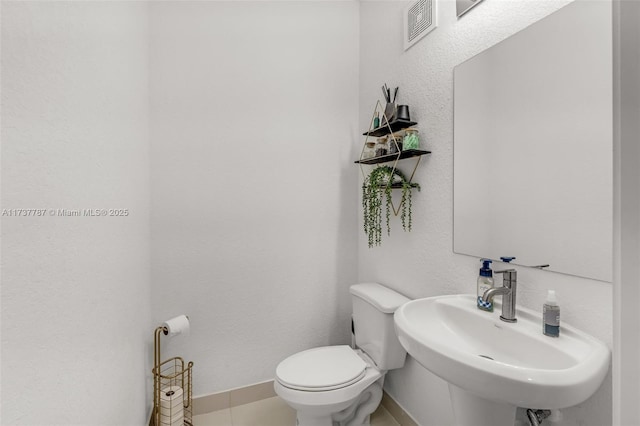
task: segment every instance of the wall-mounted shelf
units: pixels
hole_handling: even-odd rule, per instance
[[[416,122],[400,119],[396,119],[387,124],[386,123],[381,126],[377,128],[371,129],[370,131],[363,133],[364,136],[368,136],[379,137],[383,136],[408,128],[419,123]]]
[[[416,149],[410,149],[402,150],[403,140],[417,123],[413,121],[401,119],[394,119],[388,115],[391,110],[391,115],[396,116],[395,107],[389,104],[385,107],[378,101],[375,106],[368,131],[362,134],[366,136],[360,157],[355,163],[359,165],[363,176],[362,197],[362,202],[365,233],[367,234],[369,247],[381,244],[383,216],[386,214],[387,235],[390,231],[390,225],[389,221],[391,210],[395,216],[400,215],[404,231],[411,230],[411,195],[414,189],[420,190],[420,185],[413,182],[413,177],[422,157],[432,151]],[[406,175],[398,170],[398,161],[414,158],[413,168],[410,174]],[[369,139],[380,138],[377,142],[380,146],[374,150],[381,154],[388,150],[395,151],[387,154],[370,157],[373,146]],[[397,208],[393,199],[392,190],[401,191],[401,195],[397,196],[395,200],[401,199]],[[378,125],[376,117],[383,123],[374,128],[374,123]]]
[[[383,163],[388,163],[393,162],[392,169],[395,170],[400,160],[412,158],[416,159],[413,169],[408,179],[410,184],[422,156],[431,153],[431,151],[412,149],[397,151],[401,146],[398,142],[402,140],[400,132],[418,124],[417,122],[398,118],[387,120],[386,114],[386,108],[382,108],[382,105],[379,100],[376,104],[372,117],[369,130],[362,135],[366,136],[360,158],[353,163],[359,164],[364,179],[367,178],[362,165],[373,165],[378,167]],[[388,136],[391,138],[392,142],[396,145],[396,152],[373,157],[364,158],[365,147],[371,138]],[[381,119],[382,124],[377,127],[373,127],[374,121],[374,116],[382,112]]]
[[[381,184],[380,189],[384,189],[388,186],[392,189],[402,189],[403,187],[401,183],[394,183],[390,185],[382,185]],[[415,183],[410,183],[411,188],[418,188],[419,186],[419,184]],[[394,208],[394,212],[395,214],[395,210]]]
[[[414,149],[410,150],[405,150],[398,153],[394,153],[381,156],[358,160],[353,163],[360,164],[365,164],[370,165],[382,163],[395,161],[403,159],[425,155],[431,153],[431,151],[417,150]]]

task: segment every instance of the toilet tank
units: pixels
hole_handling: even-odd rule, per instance
[[[380,370],[388,370],[400,368],[404,365],[406,352],[400,344],[395,331],[393,315],[396,309],[410,300],[404,296],[388,288],[376,283],[363,283],[350,286],[350,290],[352,302],[354,330],[356,346],[365,352],[375,363]]]

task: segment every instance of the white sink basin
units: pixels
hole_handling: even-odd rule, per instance
[[[569,407],[585,401],[599,388],[608,370],[610,362],[610,351],[604,343],[566,324],[561,324],[561,334],[558,339],[542,335],[541,314],[518,306],[517,313],[517,323],[506,323],[499,319],[501,304],[496,300],[494,313],[477,310],[474,295],[451,295],[414,300],[400,307],[395,314],[396,331],[402,345],[413,358],[426,368],[449,383],[485,400],[526,408],[549,409]]]

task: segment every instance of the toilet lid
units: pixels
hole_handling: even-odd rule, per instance
[[[276,370],[277,379],[284,386],[295,389],[313,391],[323,391],[337,389],[348,386],[358,381],[364,376],[367,365],[348,345],[321,347],[300,352],[289,357],[280,363]]]

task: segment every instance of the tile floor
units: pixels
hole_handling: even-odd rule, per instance
[[[283,400],[278,397],[271,397],[263,400],[205,414],[194,416],[193,419],[194,426],[294,426],[296,421],[295,416],[295,411],[288,406]],[[384,407],[380,406],[377,410],[371,417],[371,426],[400,426],[388,412]]]

